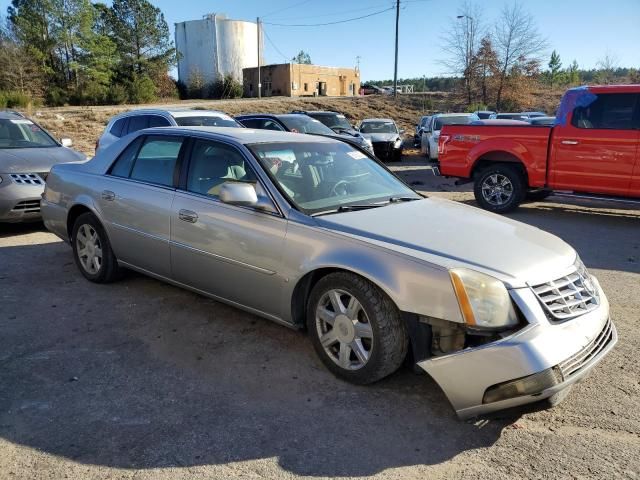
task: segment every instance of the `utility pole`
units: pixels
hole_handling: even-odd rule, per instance
[[[258,81],[257,84],[258,94],[258,98],[261,98],[261,57],[260,59],[261,53],[261,47],[260,42],[261,36],[260,17],[257,17],[257,52],[258,56],[257,61],[258,65],[257,70]]]
[[[398,56],[398,44],[399,22],[400,4],[400,0],[396,0],[396,19],[395,42],[395,55],[394,78],[394,98],[398,97],[397,96],[397,78]]]
[[[422,98],[423,102],[423,114],[426,113],[426,75],[423,75],[423,93]]]

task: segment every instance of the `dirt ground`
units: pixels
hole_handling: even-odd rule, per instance
[[[572,244],[606,291],[620,338],[617,346],[586,380],[575,387],[565,402],[552,410],[518,409],[467,422],[459,421],[436,384],[426,376],[418,376],[405,369],[374,385],[360,388],[338,380],[323,367],[306,336],[222,304],[136,274],[112,285],[94,285],[84,280],[73,263],[71,249],[40,226],[0,226],[0,479],[118,478],[123,479],[193,479],[333,477],[509,479],[638,478],[640,470],[640,364],[637,350],[640,340],[640,210],[611,210],[605,205],[560,203],[553,198],[543,203],[528,204],[509,216],[553,233]],[[451,181],[433,176],[422,160],[408,157],[394,168],[417,188],[427,193],[473,203],[469,188],[455,187]]]

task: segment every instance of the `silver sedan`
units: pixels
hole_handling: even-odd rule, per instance
[[[40,220],[40,201],[46,178],[52,166],[59,163],[86,160],[85,156],[68,148],[72,142],[68,139],[63,139],[63,144],[56,141],[43,129],[35,123],[19,114],[11,112],[0,112],[0,222],[19,222]]]
[[[109,282],[117,279],[125,267],[228,303],[293,328],[306,328],[320,360],[337,376],[359,384],[372,383],[394,372],[408,357],[437,381],[461,418],[541,400],[553,405],[565,396],[572,384],[582,379],[618,341],[605,295],[568,244],[541,230],[461,204],[421,196],[388,171],[381,163],[344,143],[332,139],[280,132],[196,127],[141,130],[121,140],[86,163],[55,166],[48,180],[42,206],[46,227],[70,244],[79,270],[91,282]]]

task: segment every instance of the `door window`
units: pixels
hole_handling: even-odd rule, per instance
[[[110,133],[116,137],[121,138],[126,131],[126,123],[128,120],[128,118],[121,118],[115,122],[111,128]]]
[[[243,182],[256,183],[257,178],[251,167],[240,152],[231,146],[211,141],[201,140],[196,140],[193,145],[187,180],[187,190],[194,193],[217,197],[223,182]]]
[[[129,121],[128,126],[127,133],[135,132],[149,127],[149,117],[145,115],[137,115],[129,117]]]
[[[170,122],[166,119],[163,117],[156,115],[152,115],[148,116],[149,121],[148,124],[148,128],[158,127],[162,127],[171,126]]]
[[[120,177],[128,178],[130,174],[132,165],[143,139],[141,136],[132,141],[120,155],[111,168],[110,173],[112,175]]]
[[[637,98],[637,94],[598,94],[596,100],[586,106],[575,107],[572,119],[572,126],[583,129],[602,129],[625,130],[633,129],[633,113]]]
[[[145,182],[166,186],[172,186],[174,183],[174,174],[179,153],[184,139],[180,137],[162,136],[147,136],[134,159],[129,178]],[[119,169],[119,161],[126,162],[126,149],[114,166],[113,175],[117,168],[119,172],[124,172],[125,168],[123,164],[122,170]]]

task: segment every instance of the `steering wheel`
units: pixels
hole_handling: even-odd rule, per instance
[[[347,187],[351,182],[350,182],[346,180],[340,180],[332,187],[331,192],[332,196],[337,196],[346,195],[348,194]],[[341,188],[342,186],[343,190],[341,193],[339,190],[340,186]]]

